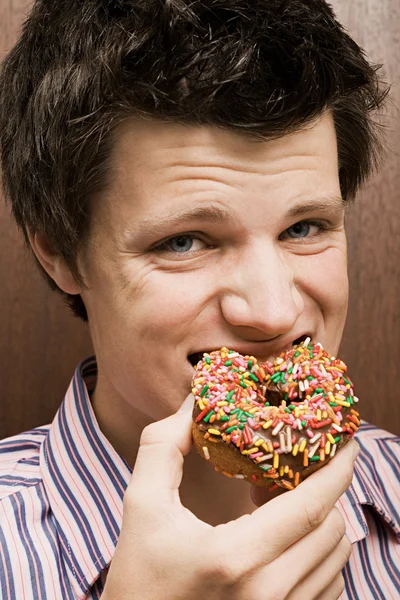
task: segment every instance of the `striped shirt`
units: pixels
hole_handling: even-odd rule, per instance
[[[123,496],[132,472],[128,464],[119,456],[99,429],[91,404],[89,395],[95,384],[97,369],[95,358],[89,358],[78,366],[62,404],[52,423],[0,441],[0,600],[48,600],[97,599],[101,597],[108,565],[112,558],[121,527]],[[362,450],[356,462],[353,483],[337,504],[346,521],[347,533],[353,546],[352,556],[344,571],[346,587],[341,600],[394,600],[399,598],[400,580],[400,472],[400,438],[363,422],[356,436]]]

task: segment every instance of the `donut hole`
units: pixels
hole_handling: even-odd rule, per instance
[[[282,400],[283,400],[282,394],[277,391],[271,390],[267,390],[266,394],[265,395],[265,401],[269,402],[271,406],[279,406],[282,404]],[[294,405],[297,402],[293,402]]]

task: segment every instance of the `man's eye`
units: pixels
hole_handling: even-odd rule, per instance
[[[282,235],[281,233],[281,238],[285,237],[294,238],[303,238],[310,237],[319,233],[327,227],[323,223],[311,221],[300,221],[287,229]]]
[[[164,242],[156,248],[157,251],[161,251],[181,254],[189,252],[195,252],[203,249],[206,244],[202,241],[194,236],[190,235],[180,235],[169,239]]]

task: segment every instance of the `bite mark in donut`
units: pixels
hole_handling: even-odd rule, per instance
[[[219,351],[204,354],[196,367],[192,387],[195,400],[192,431],[195,445],[199,453],[225,475],[246,480],[256,485],[269,488],[276,484],[286,489],[292,489],[313,472],[328,462],[340,448],[352,438],[360,425],[359,412],[354,408],[358,401],[344,362],[328,354],[320,343],[312,344],[309,339],[281,354],[272,362],[260,363],[252,356],[243,356],[233,350],[223,348]]]

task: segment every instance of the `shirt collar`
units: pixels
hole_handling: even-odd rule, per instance
[[[92,586],[111,561],[120,532],[122,520],[123,496],[133,471],[123,458],[119,456],[100,429],[93,411],[89,395],[94,386],[97,375],[97,366],[95,358],[91,357],[82,362],[77,368],[64,399],[55,417],[41,451],[41,467],[43,479],[60,540],[60,545],[68,570],[68,574],[77,598],[85,598]],[[370,533],[362,506],[369,505],[387,522],[400,542],[400,518],[384,492],[387,475],[383,475],[382,486],[375,483],[383,474],[376,469],[369,442],[371,426],[363,421],[356,438],[362,449],[356,463],[352,485],[337,503],[346,521],[347,534],[353,544],[363,539]],[[387,440],[379,438],[379,444],[390,444],[394,435]]]
[[[41,451],[41,467],[43,479],[59,536],[61,550],[68,569],[68,574],[77,598],[84,598],[103,570],[111,561],[120,532],[122,517],[123,496],[132,472],[128,464],[118,454],[100,430],[90,402],[89,391],[93,388],[97,373],[96,360],[92,357],[82,362],[77,368],[64,399],[55,417]]]
[[[346,532],[352,544],[358,542],[369,534],[368,524],[364,511],[366,507],[370,507],[387,525],[393,532],[398,543],[400,543],[400,514],[398,508],[400,504],[400,480],[398,476],[398,456],[400,452],[400,438],[362,421],[359,429],[355,437],[361,449],[355,463],[353,481],[346,493],[341,497],[337,504],[346,521]],[[395,474],[397,469],[397,478]]]

